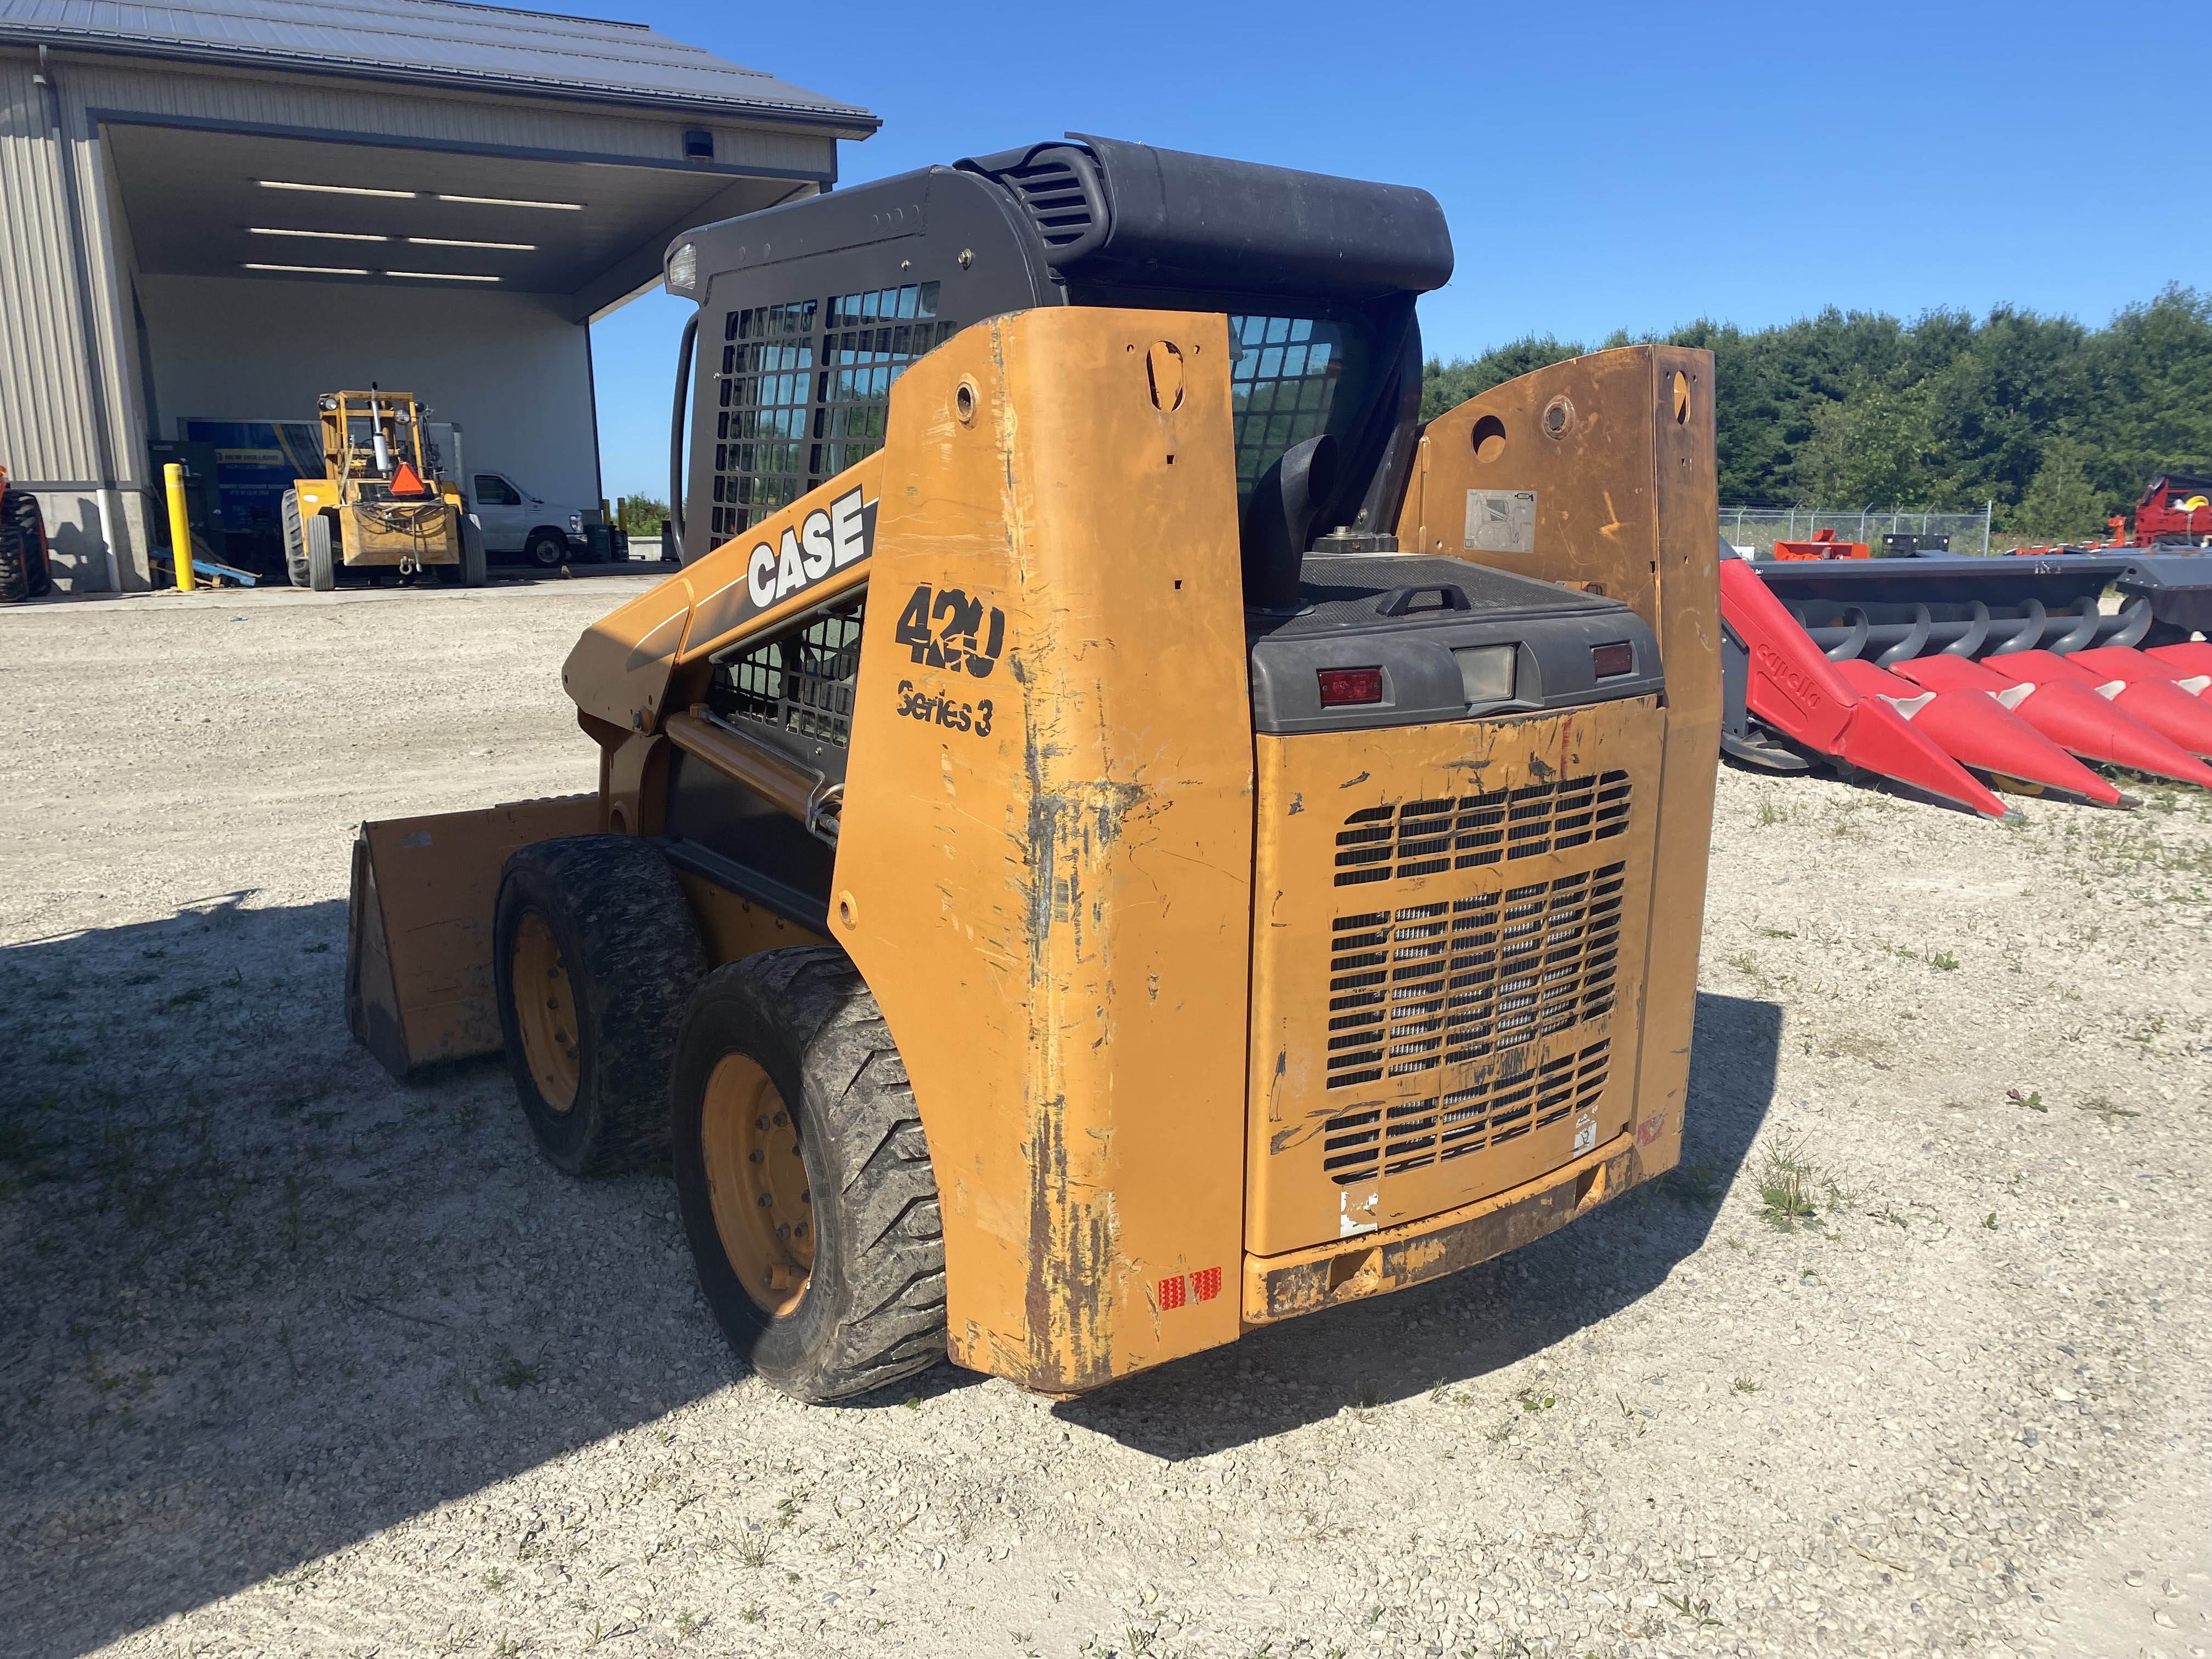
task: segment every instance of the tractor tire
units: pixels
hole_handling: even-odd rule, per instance
[[[319,513],[304,520],[303,528],[309,587],[317,592],[331,592],[337,586],[337,562],[333,544],[333,526],[328,516]]]
[[[678,1038],[673,1071],[671,1134],[679,1210],[703,1293],[729,1344],[763,1377],[794,1397],[819,1404],[873,1390],[939,1363],[946,1352],[945,1255],[939,1200],[924,1133],[905,1068],[876,1001],[848,958],[833,946],[805,946],[764,952],[714,970],[691,997]]]
[[[294,587],[307,588],[313,583],[297,490],[286,490],[282,498],[281,525],[287,570],[290,583]]]
[[[21,530],[12,522],[0,520],[0,605],[21,604],[28,598],[26,564]]]
[[[546,1158],[571,1176],[598,1175],[647,1166],[665,1160],[671,1066],[686,1001],[706,974],[708,960],[694,916],[665,856],[653,844],[628,836],[598,835],[551,840],[521,848],[507,861],[495,907],[494,976],[506,1053],[525,1118]]]
[[[480,528],[472,520],[463,514],[459,526],[460,546],[460,581],[467,587],[482,587],[487,586],[489,579],[488,561]]]
[[[550,532],[540,531],[532,532],[526,543],[525,556],[528,562],[542,569],[556,569],[568,561],[568,547],[564,539]]]
[[[27,598],[44,598],[53,592],[49,547],[38,498],[27,490],[9,489],[0,495],[0,519],[14,525],[21,532]]]

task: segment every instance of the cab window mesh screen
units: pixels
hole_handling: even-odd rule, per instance
[[[733,311],[727,314],[719,383],[714,465],[713,529],[718,538],[750,526],[811,488],[805,464],[817,358],[817,301],[809,300]]]
[[[1229,318],[1232,359],[1232,413],[1240,501],[1248,496],[1253,485],[1291,447],[1324,432],[1343,366],[1343,332],[1335,322],[1299,318],[1234,314]]]
[[[939,284],[929,283],[732,311],[726,314],[714,459],[712,529],[717,541],[749,528],[883,446],[889,390],[907,366],[957,331],[957,323],[938,316]]]
[[[723,719],[757,721],[792,735],[843,747],[848,744],[865,601],[857,600],[817,617],[802,629],[767,643],[743,647],[715,661],[709,692],[708,707]]]

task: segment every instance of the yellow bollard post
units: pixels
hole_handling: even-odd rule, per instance
[[[175,586],[181,592],[194,592],[196,583],[192,569],[191,545],[184,483],[185,468],[173,461],[164,467]]]

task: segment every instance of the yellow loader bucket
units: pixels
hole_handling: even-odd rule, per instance
[[[353,1035],[398,1079],[425,1064],[497,1052],[503,1043],[493,985],[492,917],[501,874],[509,854],[536,841],[599,832],[603,818],[598,796],[580,795],[501,805],[474,811],[362,823],[353,848],[345,997]]]

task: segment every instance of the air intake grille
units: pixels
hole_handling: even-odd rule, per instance
[[[1334,885],[1344,887],[1478,867],[1566,850],[1624,834],[1630,818],[1631,782],[1626,771],[1610,772],[1458,798],[1449,797],[1376,806],[1352,813],[1336,836]]]
[[[1474,1060],[1565,1030],[1609,1011],[1613,1004],[1625,865],[1616,864],[1510,890],[1386,911],[1341,916],[1333,921],[1327,1071],[1328,1089],[1349,1088]]]
[[[1057,267],[1092,250],[1104,240],[1109,223],[1095,164],[1086,151],[1067,147],[1054,147],[1036,151],[1026,164],[993,174],[1012,192],[1027,213],[1046,247],[1048,262]]]
[[[1329,1177],[1340,1185],[1410,1171],[1503,1144],[1559,1121],[1571,1112],[1595,1103],[1603,1089],[1608,1072],[1609,1039],[1547,1058],[1537,1066],[1486,1079],[1475,1086],[1416,1101],[1358,1108],[1328,1120],[1324,1124],[1323,1166]]]

